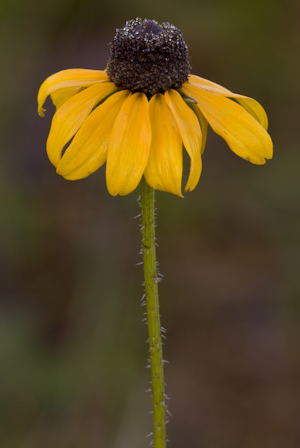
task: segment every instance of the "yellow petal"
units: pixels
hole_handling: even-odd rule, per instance
[[[236,99],[246,110],[249,113],[267,130],[268,128],[268,119],[265,111],[261,105],[255,100],[249,97],[233,93],[229,90],[215,83],[195,75],[190,75],[188,83],[186,83],[182,86],[184,87],[188,84],[192,84],[204,90],[217,94]]]
[[[202,155],[204,151],[207,137],[208,123],[206,119],[199,108],[196,104],[191,104],[191,106],[197,116],[197,117],[199,121],[202,134],[202,143],[200,151],[201,156]]]
[[[263,107],[255,100],[251,98],[244,96],[236,94],[232,94],[230,97],[236,99],[244,109],[258,121],[263,127],[266,131],[268,128],[268,118],[266,113]]]
[[[165,92],[165,99],[173,114],[177,123],[179,131],[185,147],[190,157],[191,161],[189,178],[184,191],[192,191],[196,186],[200,177],[202,166],[200,151],[202,146],[202,138],[200,126],[197,118],[191,109],[184,101],[181,96],[176,90],[171,89]]]
[[[149,153],[151,142],[151,130],[148,111],[149,105],[146,95],[142,93],[134,93],[125,100],[115,122],[110,141],[107,160],[107,167],[106,171],[107,187],[110,194],[114,196],[118,194],[125,195],[133,191],[139,183],[143,174],[148,161]]]
[[[192,84],[196,85],[201,88],[208,91],[226,96],[230,95],[233,93],[231,91],[225,88],[220,85],[208,80],[195,75],[189,75],[189,79],[187,83],[183,83],[185,84],[182,86],[184,87],[188,84]]]
[[[241,106],[228,98],[205,91],[197,86],[185,83],[183,92],[192,97],[196,100],[201,111],[215,132],[224,138],[233,152],[255,164],[265,164],[265,158],[272,158],[273,150],[273,145],[270,136],[262,126]]]
[[[81,126],[93,108],[99,102],[117,89],[113,83],[107,82],[94,85],[73,96],[68,100],[58,109],[53,118],[49,135],[47,142],[47,149],[48,157],[56,168],[60,160],[62,151],[64,147],[75,134]]]
[[[183,153],[182,140],[175,120],[165,100],[164,95],[158,93],[152,97],[149,103],[149,113],[152,135],[152,139],[148,163],[146,167],[144,175],[148,184],[155,189],[173,193],[182,197],[181,188],[181,184],[183,164]]]
[[[88,116],[64,154],[57,168],[57,173],[62,175],[69,180],[75,180],[84,178],[94,172],[104,164],[107,158],[107,154],[109,141],[115,120],[125,99],[129,96],[129,90],[123,90],[112,95],[100,105]]]
[[[42,107],[48,95],[52,94],[54,91],[68,87],[87,87],[99,82],[108,81],[109,79],[105,71],[92,70],[78,69],[67,69],[69,70],[64,70],[52,75],[45,80],[41,86],[38,93],[38,112],[40,116],[44,116],[44,110]]]
[[[70,98],[77,93],[83,88],[79,87],[71,87],[69,88],[65,88],[57,90],[51,93],[51,97],[52,101],[56,108],[57,109],[58,109]]]

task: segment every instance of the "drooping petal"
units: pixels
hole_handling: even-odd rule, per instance
[[[232,151],[241,157],[255,164],[264,164],[266,159],[272,158],[273,150],[272,140],[266,130],[243,107],[226,97],[208,92],[197,86],[185,83],[183,90],[185,93],[192,97],[198,102],[198,106],[215,132],[221,136],[228,144]]]
[[[69,180],[75,180],[84,178],[94,172],[104,164],[107,158],[108,146],[114,123],[124,101],[129,95],[129,91],[123,90],[112,95],[100,105],[88,116],[64,154],[57,167],[57,172]]]
[[[255,100],[249,97],[244,96],[236,94],[232,94],[229,98],[235,98],[244,109],[258,121],[263,127],[266,131],[268,128],[268,118],[266,113],[263,107]]]
[[[53,118],[49,135],[47,142],[47,154],[52,164],[57,167],[60,160],[62,151],[64,147],[75,134],[81,126],[93,108],[99,102],[107,96],[117,90],[114,84],[109,82],[96,84],[73,96],[68,100],[58,109]]]
[[[83,88],[79,87],[72,87],[68,88],[69,87],[61,89],[55,91],[50,94],[52,101],[56,108],[56,110],[60,108],[67,100],[77,93]]]
[[[206,119],[199,108],[198,105],[194,104],[191,104],[191,106],[197,116],[199,121],[202,134],[202,143],[200,151],[201,156],[202,155],[204,151],[207,137],[208,123]]]
[[[255,100],[249,97],[241,95],[234,93],[227,89],[215,83],[203,78],[199,77],[195,75],[190,75],[188,83],[183,84],[183,88],[187,84],[191,84],[209,92],[225,96],[229,98],[233,98],[237,100],[246,110],[249,113],[267,130],[268,128],[268,120],[267,115],[263,107]]]
[[[184,87],[188,84],[193,84],[205,90],[222,95],[227,96],[232,94],[232,92],[218,84],[204,78],[202,78],[196,75],[191,74],[187,83],[184,83],[183,86]]]
[[[184,101],[179,93],[172,88],[164,93],[165,99],[173,114],[178,126],[179,131],[185,147],[191,159],[189,178],[184,191],[192,191],[198,183],[202,168],[202,163],[200,151],[202,146],[202,138],[200,125],[196,116],[192,110]]]
[[[115,122],[110,140],[107,161],[106,175],[108,192],[113,196],[118,194],[125,195],[133,191],[137,186],[141,179],[148,161],[149,154],[151,143],[151,130],[148,110],[149,106],[148,99],[144,93],[134,93],[125,100]]]
[[[164,95],[158,93],[152,97],[149,103],[149,113],[152,136],[152,140],[148,162],[144,174],[147,182],[152,188],[172,193],[182,197],[181,188],[181,184],[183,164],[183,151],[182,140],[175,119],[165,100]]]
[[[87,87],[99,82],[108,81],[109,79],[105,71],[92,70],[78,69],[67,69],[69,70],[64,70],[52,75],[45,80],[41,86],[38,93],[38,112],[40,116],[44,116],[44,112],[43,105],[48,95],[49,95],[55,91],[61,89],[68,87]]]

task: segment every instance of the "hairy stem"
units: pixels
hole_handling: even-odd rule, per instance
[[[166,448],[166,407],[164,383],[163,358],[162,353],[161,330],[159,307],[157,277],[155,235],[154,191],[148,184],[143,176],[141,184],[142,233],[143,257],[145,285],[148,329],[149,339],[153,401],[154,431],[154,448]]]

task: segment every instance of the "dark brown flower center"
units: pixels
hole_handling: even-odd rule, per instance
[[[170,88],[179,89],[187,80],[191,69],[188,56],[188,48],[183,38],[181,31],[174,26],[164,21],[161,25],[153,20],[143,20],[139,19],[127,21],[125,26],[117,31],[111,46],[110,57],[108,63],[108,68],[107,72],[110,80],[121,90],[127,89],[133,92],[143,92],[149,97],[159,92],[163,93]]]

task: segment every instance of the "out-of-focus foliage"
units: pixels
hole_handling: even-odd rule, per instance
[[[144,309],[140,307],[142,276],[139,227],[137,191],[123,198],[111,198],[106,191],[104,167],[89,178],[78,182],[69,182],[57,176],[46,155],[45,145],[54,108],[48,99],[46,118],[40,119],[36,112],[36,97],[39,86],[47,76],[61,69],[78,67],[104,69],[115,30],[131,18],[139,17],[171,22],[182,30],[189,49],[194,73],[212,80],[232,90],[255,98],[266,108],[270,121],[270,133],[274,141],[274,159],[263,166],[254,166],[234,156],[221,139],[210,132],[203,160],[203,174],[197,189],[183,199],[164,193],[157,192],[159,260],[164,280],[160,285],[162,323],[168,330],[165,346],[167,394],[172,398],[169,406],[172,416],[168,428],[172,448],[258,448],[296,448],[300,445],[299,422],[299,278],[300,220],[299,149],[300,7],[296,0],[253,0],[153,1],[144,3],[136,1],[63,0],[41,1],[2,0],[0,4],[1,106],[0,199],[0,366],[0,443],[2,448],[69,448],[103,446],[110,448],[130,448],[147,446],[145,435],[151,431],[151,397],[145,393],[150,377],[147,365],[147,328],[142,322]]]

